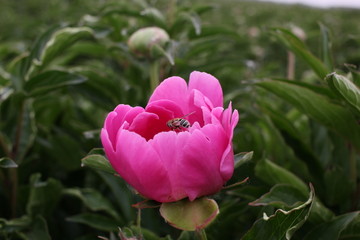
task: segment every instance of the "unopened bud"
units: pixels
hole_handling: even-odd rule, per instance
[[[169,36],[166,31],[158,27],[147,27],[138,30],[131,35],[128,41],[128,45],[131,51],[137,55],[140,56],[147,56],[154,57],[156,49],[160,47],[160,48],[164,46],[169,40]]]

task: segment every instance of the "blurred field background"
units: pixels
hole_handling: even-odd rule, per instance
[[[140,201],[121,179],[103,171],[81,166],[81,162],[93,148],[100,148],[99,130],[107,113],[120,103],[145,106],[150,93],[149,70],[153,59],[137,57],[129,51],[126,43],[130,35],[140,27],[155,26],[163,28],[169,33],[171,39],[160,62],[159,72],[161,79],[175,75],[188,79],[189,73],[195,70],[208,72],[218,78],[222,85],[226,103],[231,101],[240,114],[240,121],[235,131],[234,140],[234,153],[254,151],[252,160],[239,156],[234,176],[229,184],[251,177],[249,181],[238,188],[222,192],[215,196],[220,206],[220,216],[207,230],[209,239],[282,239],[291,228],[298,229],[291,239],[360,239],[360,177],[360,92],[360,9],[319,9],[296,5],[284,5],[260,2],[227,0],[221,1],[164,1],[49,0],[0,0],[0,164],[0,239],[97,239],[98,235],[114,240],[119,226],[129,235],[139,233],[136,223],[136,209],[130,205]],[[141,226],[145,239],[194,239],[193,234],[174,229],[167,225],[155,209],[143,209]],[[268,237],[279,223],[261,221],[264,212],[270,215],[279,208],[291,211],[291,219],[285,220],[279,231]],[[309,182],[313,184],[316,198],[309,197]],[[91,156],[101,156],[98,149],[93,151]],[[301,205],[302,212],[293,210]],[[281,216],[275,216],[275,220],[280,221]]]

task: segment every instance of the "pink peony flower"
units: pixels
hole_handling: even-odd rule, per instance
[[[238,121],[239,116],[237,111],[232,112],[231,102],[225,111],[223,105],[223,95],[221,87],[217,79],[209,74],[195,71],[191,73],[189,84],[180,77],[171,77],[163,81],[155,90],[145,108],[120,104],[107,116],[101,134],[101,139],[107,156],[112,166],[120,175],[124,179],[144,197],[161,202],[172,202],[188,197],[191,201],[201,196],[214,194],[222,188],[226,181],[230,179],[234,170],[234,156],[232,146],[233,131]],[[172,130],[166,123],[173,118],[184,118],[190,123],[190,127]]]

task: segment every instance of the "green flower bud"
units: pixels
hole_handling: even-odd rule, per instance
[[[169,36],[166,31],[158,27],[145,27],[147,28],[142,28],[133,33],[130,37],[128,41],[128,45],[130,50],[134,53],[139,56],[146,57],[155,57],[159,55],[158,51],[169,41]]]

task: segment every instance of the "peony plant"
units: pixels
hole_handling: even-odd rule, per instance
[[[234,157],[232,145],[233,131],[239,119],[238,112],[232,109],[231,103],[224,110],[222,89],[218,80],[213,76],[207,73],[194,71],[190,75],[189,84],[184,79],[175,76],[166,79],[155,89],[145,108],[121,104],[108,114],[101,132],[101,139],[106,155],[114,169],[118,172],[121,177],[144,197],[163,203],[174,202],[186,198],[192,201],[200,197],[217,193],[232,176],[234,169]],[[179,118],[183,122],[175,121],[178,125],[172,127],[175,118]]]

